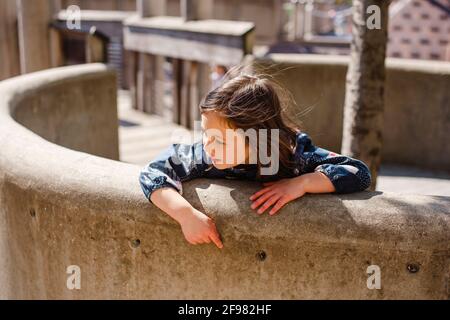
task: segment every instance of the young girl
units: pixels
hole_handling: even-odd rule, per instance
[[[263,182],[264,187],[250,197],[249,206],[261,214],[271,207],[269,214],[274,215],[287,203],[302,196],[306,193],[348,193],[361,191],[369,187],[371,180],[369,169],[363,162],[314,146],[309,136],[287,122],[282,112],[281,104],[273,83],[269,80],[262,77],[241,74],[228,80],[207,94],[200,106],[202,127],[204,133],[202,141],[191,145],[175,144],[142,169],[139,180],[146,198],[178,222],[187,241],[192,244],[213,243],[219,248],[223,247],[220,237],[211,218],[191,206],[189,202],[182,197],[182,182],[196,178],[225,178],[254,180]],[[241,134],[229,135],[229,131],[240,132],[250,129],[256,131],[276,131],[278,139],[274,139],[270,134],[268,139],[257,138],[258,142],[248,142]],[[277,156],[277,172],[268,175],[263,173],[264,166],[260,150],[262,146]]]

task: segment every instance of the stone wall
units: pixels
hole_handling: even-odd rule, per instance
[[[192,246],[186,242],[177,224],[145,199],[138,182],[140,167],[108,159],[117,157],[117,112],[115,102],[115,75],[102,65],[95,64],[52,69],[0,82],[0,298],[59,299],[136,298],[247,299],[274,298],[297,299],[302,298],[449,299],[450,198],[361,192],[345,196],[327,195],[308,195],[289,204],[276,216],[257,216],[249,207],[248,196],[260,187],[257,183],[222,180],[195,180],[184,184],[184,195],[195,207],[209,215],[215,220],[224,244],[222,251],[211,245]],[[369,290],[366,285],[368,265],[379,265],[381,272],[381,290]],[[68,290],[67,285],[67,266],[78,265],[81,271],[81,289]]]

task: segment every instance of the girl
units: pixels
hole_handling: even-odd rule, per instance
[[[204,133],[202,141],[191,145],[175,144],[142,169],[139,180],[146,198],[178,222],[187,241],[192,244],[208,243],[212,242],[219,248],[223,247],[220,237],[211,218],[194,208],[182,196],[182,182],[196,178],[225,178],[254,180],[263,182],[264,187],[250,197],[251,208],[261,214],[271,207],[269,214],[274,215],[287,203],[302,196],[306,193],[347,193],[361,191],[369,187],[371,180],[370,171],[363,162],[314,146],[309,136],[287,121],[282,113],[281,101],[275,89],[274,83],[264,77],[241,74],[228,80],[207,94],[200,106],[202,129]],[[265,166],[261,154],[261,149],[267,149],[272,155],[276,155],[276,171],[269,175],[264,173]],[[257,135],[256,141],[248,142],[242,134],[246,130],[261,131],[276,131],[277,135],[264,139]],[[239,134],[229,135],[230,131]]]

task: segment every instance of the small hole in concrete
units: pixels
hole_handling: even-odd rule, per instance
[[[32,218],[33,216],[33,219],[36,215],[35,209],[31,208],[33,209],[30,209],[30,214]]]
[[[264,261],[267,257],[267,255],[265,251],[262,250],[257,253],[257,257],[260,261]]]
[[[420,266],[418,264],[414,263],[410,263],[408,264],[407,265],[407,270],[411,273],[416,273],[420,270]]]
[[[133,248],[137,248],[139,247],[141,243],[139,239],[135,239],[131,241],[131,245]]]

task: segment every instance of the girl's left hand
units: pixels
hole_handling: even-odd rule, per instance
[[[268,214],[273,215],[277,212],[287,203],[302,196],[306,193],[305,188],[305,181],[302,176],[293,178],[283,179],[274,182],[262,183],[265,187],[251,196],[250,198],[253,202],[250,208],[255,209],[261,206],[256,213],[261,214],[265,212],[270,206],[274,205]]]

